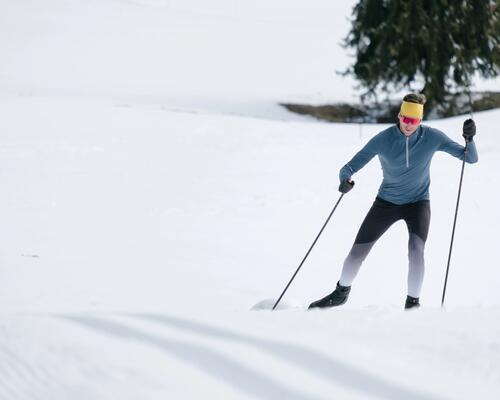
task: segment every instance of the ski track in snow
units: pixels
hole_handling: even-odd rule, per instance
[[[298,388],[281,375],[281,371],[264,368],[256,368],[258,364],[249,365],[246,359],[240,356],[238,348],[248,348],[252,351],[276,359],[300,370],[296,377],[304,378],[304,374],[322,380],[330,390],[349,389],[358,394],[348,398],[415,399],[443,399],[447,397],[426,394],[423,390],[410,389],[345,362],[303,345],[294,344],[286,340],[275,340],[239,333],[233,330],[164,314],[133,313],[108,315],[101,314],[67,314],[43,317],[53,319],[49,324],[65,322],[96,334],[93,340],[103,337],[117,342],[117,348],[126,353],[133,346],[152,348],[156,352],[184,363],[226,386],[230,386],[238,395],[267,399],[283,398],[296,399],[312,399],[329,398],[328,395],[316,395]],[[60,348],[52,348],[48,357],[44,354],[40,365],[30,367],[29,362],[7,348],[1,348],[3,366],[0,378],[5,384],[0,391],[0,398],[20,399],[37,398],[64,398],[73,391],[70,384],[60,378],[65,377],[64,368],[82,368],[86,363],[90,371],[99,360],[80,359]],[[83,389],[87,384],[91,389],[97,387],[91,379],[99,376],[98,382],[109,386],[115,396],[121,392],[109,385],[107,367],[104,363],[89,377],[83,369],[80,375],[75,377],[75,385]],[[76,397],[107,398],[109,392],[103,397],[98,390],[75,393]],[[150,328],[151,324],[167,329],[170,334]],[[230,353],[223,350],[227,342],[235,345]],[[142,369],[140,365],[135,365],[135,371]],[[179,331],[174,336],[170,331]],[[29,351],[25,355],[32,356]]]
[[[76,398],[106,398],[110,395],[132,398],[144,382],[148,382],[153,398],[167,392],[185,398],[185,393],[172,391],[172,387],[162,385],[162,376],[178,379],[178,368],[172,369],[173,365],[185,365],[190,371],[190,379],[199,379],[200,373],[221,388],[214,389],[215,393],[222,391],[232,397],[255,398],[325,399],[331,397],[326,393],[336,393],[349,399],[365,398],[384,399],[442,399],[463,398],[456,393],[463,393],[465,399],[472,388],[467,386],[463,392],[458,381],[451,395],[437,394],[432,386],[418,388],[415,384],[401,383],[398,377],[381,373],[372,365],[353,365],[349,350],[353,345],[346,333],[359,331],[341,324],[352,318],[346,311],[328,320],[341,319],[340,333],[328,339],[338,341],[333,344],[335,351],[325,351],[325,337],[321,346],[313,342],[306,345],[300,339],[301,335],[288,332],[288,336],[277,338],[276,332],[249,333],[222,325],[161,313],[101,313],[3,315],[1,333],[2,342],[15,344],[12,350],[5,346],[0,347],[2,362],[0,369],[0,398],[19,399],[45,398],[64,399],[70,394]],[[383,356],[386,352],[384,342],[392,341],[395,348],[410,350],[415,376],[425,373],[425,368],[436,369],[427,364],[430,360],[428,352],[438,349],[442,344],[430,345],[431,329],[411,347],[405,345],[408,336],[401,331],[396,314],[389,315],[377,313],[386,321],[368,318],[374,311],[367,310],[358,322],[362,321],[364,326],[359,329],[373,332],[373,336],[360,345],[383,371],[392,364],[391,359],[384,361]],[[476,359],[470,355],[478,352],[481,358],[483,350],[473,342],[468,345],[468,334],[463,330],[458,342],[465,346],[463,360],[475,365]],[[20,334],[22,340],[17,342],[8,334],[20,325],[30,326],[34,319],[41,328],[38,332]],[[63,344],[67,328],[78,334],[78,348]],[[299,311],[310,323],[319,324],[310,318],[334,313]],[[446,386],[457,372],[442,371],[440,386]],[[109,350],[134,357],[125,357],[118,363],[106,354]],[[499,376],[498,368],[492,364],[490,368],[490,382]],[[472,374],[467,385],[486,384]],[[417,328],[418,323],[408,319],[408,333]],[[500,355],[498,341],[490,345],[495,355]],[[148,362],[155,366],[155,375],[147,374]],[[421,343],[431,347],[417,356]],[[452,339],[443,354],[457,346]],[[388,325],[388,330],[376,332],[384,323]],[[165,358],[176,362],[163,365],[161,360]],[[481,398],[495,398],[484,395],[487,388],[482,388]],[[122,389],[125,377],[129,393]],[[396,333],[391,338],[390,329],[395,329]],[[282,311],[289,316],[295,311]],[[439,328],[436,334],[443,335],[443,330]],[[246,324],[254,332],[259,329]],[[347,345],[347,351],[341,351],[343,345]],[[26,344],[25,339],[36,339]],[[445,315],[448,323],[454,321]],[[47,335],[48,330],[55,336]]]

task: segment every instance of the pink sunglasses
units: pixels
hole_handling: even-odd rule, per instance
[[[400,115],[399,117],[402,119],[403,123],[408,124],[414,125],[418,125],[420,123],[420,119],[416,118],[407,117],[407,116]]]

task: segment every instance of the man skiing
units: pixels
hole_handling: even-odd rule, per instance
[[[342,273],[334,291],[325,297],[312,303],[308,308],[323,308],[339,306],[347,301],[352,284],[363,262],[375,243],[387,230],[392,224],[401,219],[406,222],[409,234],[409,259],[408,288],[405,309],[420,307],[419,299],[424,275],[424,249],[429,229],[430,217],[429,189],[430,181],[429,170],[432,157],[436,151],[443,151],[463,161],[465,147],[453,141],[441,131],[421,124],[424,105],[426,100],[424,94],[407,94],[403,99],[398,117],[398,123],[384,130],[371,139],[340,171],[340,192],[346,193],[355,185],[350,177],[365,166],[377,154],[383,170],[383,180],[375,200],[360,228],[353,245],[343,265]],[[474,163],[478,161],[477,151],[473,138],[476,132],[475,122],[469,118],[463,125],[463,136],[468,143],[465,162]]]

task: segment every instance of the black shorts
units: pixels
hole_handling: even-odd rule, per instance
[[[355,244],[375,242],[383,235],[392,224],[399,220],[403,220],[406,222],[409,234],[416,234],[424,243],[428,235],[431,213],[429,200],[424,200],[413,203],[398,205],[387,201],[377,197],[365,218],[360,228],[355,240]]]

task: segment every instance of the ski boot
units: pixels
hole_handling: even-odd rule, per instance
[[[350,286],[341,286],[338,281],[336,288],[332,293],[325,297],[321,299],[310,304],[309,309],[316,308],[326,308],[338,306],[343,305],[347,301],[351,288]]]
[[[405,309],[419,308],[420,307],[419,298],[416,298],[408,295],[405,304]]]

